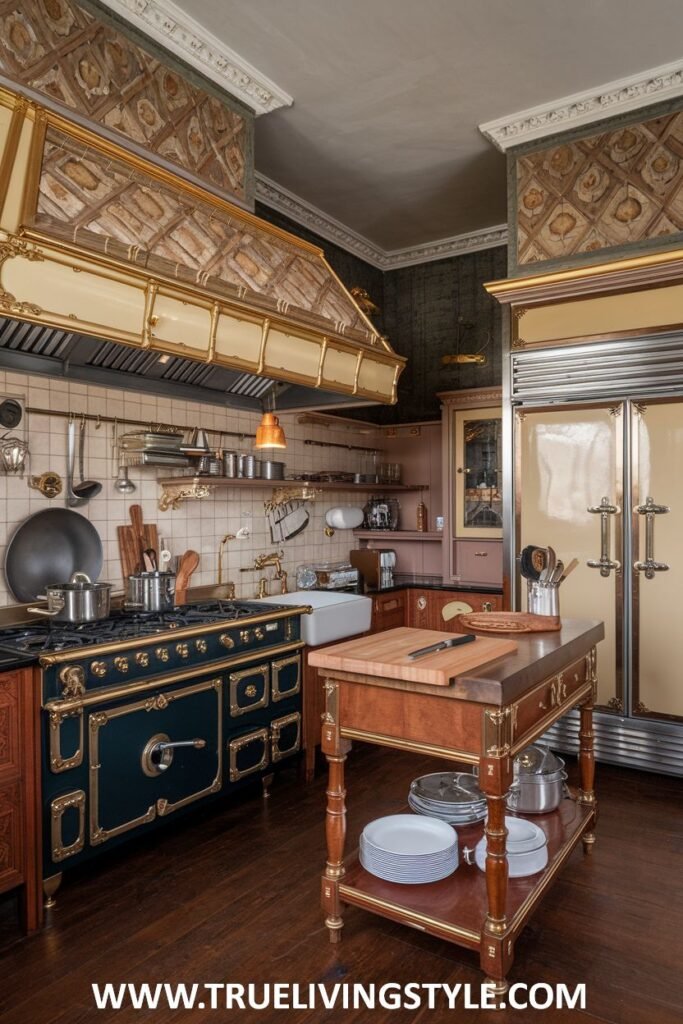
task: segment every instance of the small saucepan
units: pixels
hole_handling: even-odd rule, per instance
[[[29,607],[28,612],[51,618],[56,622],[74,624],[98,621],[106,618],[110,615],[111,600],[113,585],[105,582],[92,582],[87,574],[80,572],[73,572],[68,583],[55,584],[47,586],[45,595],[39,595],[38,599],[47,602],[47,608],[39,607]]]

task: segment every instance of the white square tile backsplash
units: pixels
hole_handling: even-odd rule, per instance
[[[129,522],[128,507],[135,502],[142,506],[145,521],[156,522],[160,535],[175,556],[192,547],[202,556],[193,585],[216,582],[218,545],[223,536],[247,525],[250,531],[249,539],[227,543],[223,579],[235,581],[239,598],[253,597],[260,573],[240,573],[259,553],[274,550],[263,506],[270,492],[265,489],[217,489],[210,499],[184,502],[177,511],[160,512],[157,505],[159,494],[156,477],[167,475],[161,467],[131,467],[128,474],[138,490],[128,498],[120,497],[112,488],[117,469],[113,453],[113,425],[87,422],[85,476],[103,482],[102,492],[79,511],[92,521],[102,538],[104,554],[103,579],[122,585],[116,527]],[[57,379],[0,371],[0,395],[19,395],[30,406],[64,412],[70,411],[180,424],[254,433],[260,417],[256,414],[108,388],[72,383]],[[15,432],[29,441],[30,457],[24,479],[0,474],[0,565],[4,565],[5,547],[14,530],[27,516],[48,507],[64,505],[64,494],[50,501],[28,485],[29,477],[51,470],[65,477],[67,421],[62,417],[29,414]],[[350,430],[298,424],[296,414],[280,416],[288,439],[287,450],[272,457],[284,459],[288,473],[316,470],[368,471],[371,456],[363,452],[304,445],[306,437],[362,447],[378,443],[376,436]],[[324,537],[325,511],[336,504],[363,504],[364,496],[330,491],[307,506],[311,518],[307,529],[284,545],[283,565],[293,586],[295,567],[305,561],[335,561],[347,558],[349,549],[355,545],[353,535],[340,530],[331,538]],[[0,572],[0,605],[15,603]],[[226,438],[224,446],[251,450],[251,438],[240,445],[237,438]],[[277,583],[271,584],[271,592],[277,592]]]

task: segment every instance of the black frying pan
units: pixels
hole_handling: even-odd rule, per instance
[[[103,562],[103,551],[101,538],[93,525],[77,512],[62,508],[53,508],[40,511],[32,515],[17,528],[8,544],[5,559],[5,574],[8,586],[17,600],[24,602],[32,601],[45,592],[45,587],[51,584],[68,582],[73,572],[85,572],[94,582],[99,577]]]

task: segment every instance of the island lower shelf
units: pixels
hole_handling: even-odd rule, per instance
[[[453,875],[441,881],[422,885],[403,885],[384,881],[366,871],[361,865],[356,852],[345,861],[345,873],[339,884],[339,898],[344,902],[475,950],[479,950],[487,911],[486,876],[477,866],[465,864],[463,854],[464,846],[472,847],[483,834],[483,823],[478,830],[470,829],[461,833],[459,866]],[[547,867],[536,875],[508,880],[506,916],[508,922],[506,934],[512,936],[519,932],[532,911],[594,820],[594,808],[575,799],[565,799],[555,812],[531,818],[547,835],[549,859]]]

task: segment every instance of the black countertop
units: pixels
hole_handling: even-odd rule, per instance
[[[451,581],[444,581],[441,577],[395,573],[394,582],[391,586],[387,586],[367,589],[365,593],[369,596],[376,594],[402,590],[409,588],[454,592],[461,592],[497,595],[502,594],[502,587],[498,587],[483,585],[461,584]]]

